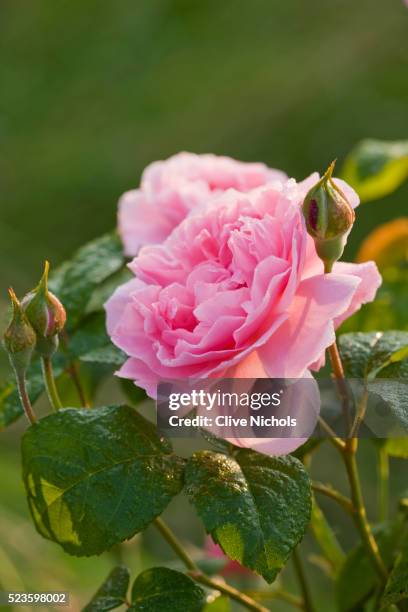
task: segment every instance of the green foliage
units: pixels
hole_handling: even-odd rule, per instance
[[[71,248],[73,240],[80,242],[86,232],[96,232],[112,223],[117,195],[127,186],[135,186],[142,169],[152,158],[165,157],[182,146],[194,150],[198,141],[202,150],[216,145],[238,157],[266,160],[268,164],[291,168],[291,173],[300,176],[337,154],[334,148],[352,141],[358,128],[362,133],[375,123],[387,89],[387,127],[382,127],[395,135],[404,116],[407,87],[400,87],[406,68],[400,49],[406,35],[402,3],[336,2],[325,11],[312,4],[306,12],[302,2],[284,3],[262,1],[260,10],[254,11],[251,3],[242,3],[238,12],[234,2],[189,3],[184,1],[151,3],[145,0],[140,3],[101,3],[96,13],[92,4],[78,12],[70,3],[57,4],[52,10],[34,2],[21,11],[16,3],[6,2],[3,30],[6,54],[4,96],[11,113],[7,113],[5,134],[9,166],[21,170],[10,174],[3,186],[5,213],[3,228],[4,269],[10,277],[32,259],[38,258],[43,244],[61,254]],[[369,306],[370,317],[358,330],[397,326],[396,312],[399,308],[400,324],[406,324],[405,298],[394,300],[382,287],[377,305]],[[114,288],[120,270],[97,287],[87,303],[86,293],[77,303],[82,311],[75,330],[70,331],[70,350],[74,351],[74,336],[81,331],[89,312],[100,310],[110,279]],[[315,49],[313,85],[302,98],[302,111],[292,120],[297,105],[295,92],[305,88],[305,76],[297,68],[306,48]],[[81,361],[109,367],[119,365],[120,355],[103,344],[76,353]],[[225,87],[225,73],[230,74],[238,92],[240,81],[250,75],[249,89],[252,103],[260,111],[251,117],[247,112],[248,96],[236,96],[231,113],[231,87]],[[8,415],[20,415],[16,396],[10,400],[15,387],[3,386],[9,401]],[[370,29],[371,47],[361,43],[368,12],[375,26]],[[264,56],[272,58],[272,78],[265,79]],[[355,245],[368,226],[364,222],[352,232]],[[401,189],[394,204],[403,213],[404,199]],[[373,207],[374,215],[388,215],[387,206]],[[219,92],[217,106],[208,104],[213,89]],[[348,78],[327,79],[330,69]],[[388,164],[379,163],[381,174],[389,174]],[[354,120],[340,110],[352,107]],[[61,109],[69,109],[66,120],[61,121]],[[367,49],[363,62],[354,59]],[[9,227],[19,227],[19,232],[9,232]],[[273,127],[273,138],[265,125]],[[27,241],[28,233],[38,239]],[[137,78],[122,78],[137,73]],[[339,13],[344,15],[340,28]]]
[[[408,602],[408,540],[406,537],[403,548],[398,557],[390,575],[381,602],[384,607],[398,603],[403,601]]]
[[[204,523],[206,529],[229,557],[260,574],[271,584],[279,571],[285,564],[291,552],[303,536],[310,518],[311,506],[310,480],[302,464],[293,457],[270,457],[245,449],[234,451],[234,458],[209,451],[202,451],[194,454],[187,464],[185,476],[187,494]]]
[[[81,321],[81,325],[68,336],[68,340],[63,342],[61,348],[67,355],[73,359],[77,358],[81,359],[90,352],[105,348],[111,344],[111,343],[106,331],[104,312],[95,312],[84,317]]]
[[[142,389],[134,384],[134,382],[128,379],[119,378],[120,387],[125,396],[130,403],[136,405],[147,399],[147,395],[144,389]]]
[[[64,304],[67,312],[67,326],[68,334],[64,333],[61,343],[61,351],[53,359],[55,377],[66,371],[71,361],[77,359],[92,363],[108,366],[106,371],[100,371],[100,378],[120,366],[125,358],[122,352],[114,347],[106,333],[104,313],[100,310],[102,306],[101,295],[101,286],[108,283],[110,293],[122,279],[120,272],[124,265],[121,243],[116,234],[112,233],[101,237],[87,244],[76,253],[71,260],[65,263],[52,274],[50,280],[50,288]],[[0,389],[0,430],[12,423],[23,414],[11,369],[9,379]],[[27,375],[28,389],[32,404],[40,397],[44,390],[39,359],[33,360]],[[88,314],[88,305],[92,311]],[[103,298],[107,296],[102,292]]]
[[[84,362],[100,364],[117,367],[122,365],[126,358],[125,354],[119,349],[113,345],[106,331],[105,316],[103,312],[95,312],[86,316],[82,321],[80,326],[73,334],[67,344],[66,352],[71,359],[78,359]]]
[[[336,598],[339,612],[356,612],[363,609],[362,606],[372,595],[378,583],[377,575],[373,566],[372,561],[368,558],[365,546],[361,543],[349,553],[342,567],[336,583]],[[399,538],[401,537],[401,526],[399,522],[391,524],[384,524],[379,526],[373,530],[377,542],[379,547],[381,556],[387,567],[391,566],[395,553]]]
[[[105,235],[90,242],[78,250],[72,259],[61,266],[50,278],[50,288],[58,297],[63,304],[67,312],[67,322],[68,330],[72,329],[78,324],[85,313],[94,291],[98,286],[123,267],[124,261],[121,241],[115,233]]]
[[[119,566],[114,568],[88,604],[84,607],[82,612],[107,612],[120,606],[125,603],[130,577],[128,568]]]
[[[53,366],[54,374],[57,379],[63,372],[67,371],[71,362],[79,359],[81,361],[99,366],[98,373],[97,387],[105,376],[121,365],[125,359],[123,353],[112,344],[106,332],[104,314],[100,312],[90,314],[85,317],[77,330],[73,331],[69,338],[65,336],[61,345],[61,349],[53,358]],[[10,425],[23,414],[14,378],[10,369],[10,378],[0,389],[0,429]],[[27,373],[27,387],[31,402],[35,403],[44,391],[44,385],[39,357],[33,359]]]
[[[233,444],[226,440],[215,435],[210,431],[204,428],[200,428],[200,433],[204,440],[210,445],[213,450],[226,454],[232,454],[235,448]]]
[[[29,505],[35,525],[41,535],[58,543],[69,553],[80,556],[98,554],[142,530],[163,511],[182,486],[182,460],[174,455],[170,444],[157,436],[155,426],[144,419],[133,408],[112,406],[90,410],[65,409],[46,417],[26,431],[22,441],[23,475]]]
[[[389,331],[385,332],[370,332],[366,333],[360,332],[344,334],[339,337],[339,347],[344,367],[348,376],[356,378],[372,378],[379,376],[385,378],[402,378],[408,376],[408,332],[398,331]]]
[[[103,364],[107,365],[120,366],[124,363],[125,359],[125,354],[111,343],[109,345],[94,349],[85,353],[85,354],[80,357],[81,361],[86,362]]]
[[[203,590],[189,577],[179,572],[163,567],[155,567],[147,570],[141,573],[136,579],[133,585],[131,598],[132,604],[128,611],[132,612],[201,612],[205,601],[205,595]]]
[[[352,185],[359,194],[362,202],[378,199],[391,193],[399,187],[408,177],[408,141],[400,141],[390,142],[368,139],[359,143],[351,152],[345,161],[342,174],[342,178]]]
[[[408,433],[408,414],[406,408],[408,397],[407,387],[408,367],[408,332],[396,331],[386,332],[352,333],[339,336],[339,347],[346,373],[350,377],[365,379],[368,383],[367,387],[369,394],[368,405],[374,407],[374,403],[382,409],[382,405],[392,412],[393,424]],[[374,418],[373,425],[375,426],[376,414],[369,412],[366,419]]]
[[[379,378],[374,381],[369,382],[368,408],[365,420],[369,428],[374,427],[374,431],[380,434],[390,435],[399,437],[408,435],[408,413],[407,409],[408,399],[408,386],[407,381],[384,379]],[[392,423],[389,431],[382,429],[384,415],[387,422]]]

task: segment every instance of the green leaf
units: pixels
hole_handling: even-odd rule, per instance
[[[134,278],[133,273],[125,266],[120,269],[96,287],[87,305],[87,313],[97,312],[103,310],[106,302],[111,296],[119,285],[123,284]]]
[[[130,577],[128,568],[119,566],[114,568],[88,604],[83,608],[82,612],[107,612],[120,606],[125,603]]]
[[[378,580],[376,572],[363,544],[359,544],[347,557],[342,567],[336,583],[336,596],[339,612],[356,612],[362,609],[362,605],[373,593],[378,584]],[[375,527],[373,531],[380,550],[381,557],[388,568],[392,563],[398,541],[401,536],[401,527],[400,523],[387,524],[389,523]]]
[[[23,475],[29,506],[37,529],[41,535],[60,544],[67,553],[81,556],[98,554],[141,531],[156,517],[161,514],[173,497],[181,490],[183,461],[173,454],[170,443],[157,436],[156,427],[128,406],[113,406],[89,410],[65,409],[46,417],[28,429],[22,438]]]
[[[212,601],[206,604],[203,609],[203,612],[231,612],[231,608],[230,599],[225,596],[218,596]]]
[[[367,374],[367,365],[373,350],[380,336],[381,332],[357,332],[355,333],[349,333],[340,335],[338,339],[339,349],[346,375],[353,378],[366,378]]]
[[[310,480],[301,462],[293,457],[271,457],[245,449],[234,451],[234,458],[209,451],[196,452],[187,463],[185,477],[187,495],[203,521],[206,529],[229,557],[262,575],[268,582],[272,582],[305,532],[310,517],[311,507]]]
[[[391,142],[367,139],[360,142],[351,152],[346,159],[342,171],[342,178],[348,182],[358,193],[362,202],[373,200],[386,196],[396,190],[408,177],[408,141],[397,141]]]
[[[60,299],[67,311],[67,325],[69,330],[75,327],[84,315],[95,289],[124,266],[124,259],[121,242],[117,234],[113,233],[102,236],[87,244],[79,250],[70,261],[63,264],[50,278],[50,288]]]
[[[369,406],[375,408],[372,410],[368,409],[364,422],[375,434],[385,438],[389,436],[400,438],[408,435],[408,381],[391,380],[380,378],[369,383]],[[384,421],[390,429],[384,432]]]
[[[74,331],[69,334],[67,345],[67,352],[70,357],[74,359],[78,358],[80,359],[89,352],[109,346],[111,343],[110,339],[106,332],[105,315],[103,312],[97,312],[89,315],[83,318],[79,327]]]
[[[406,409],[408,398],[408,332],[398,331],[388,331],[386,332],[352,333],[340,335],[339,346],[340,352],[347,377],[366,379],[369,396],[368,402],[369,408],[365,421],[366,425],[378,434],[384,426],[384,410],[391,410],[390,417],[387,422],[389,426],[394,425],[394,436],[406,435],[400,431],[408,432],[408,413]],[[377,407],[374,411],[369,409]]]
[[[115,366],[119,367],[123,364],[126,359],[125,353],[112,344],[108,345],[100,348],[94,349],[86,353],[80,357],[81,361],[85,362],[96,363]]]
[[[132,604],[128,612],[201,612],[205,601],[205,592],[191,578],[179,572],[163,567],[155,567],[147,570],[141,573],[135,580],[132,590]]]
[[[68,353],[71,358],[89,363],[104,364],[115,368],[123,364],[126,359],[126,355],[112,343],[110,338],[107,334],[106,329],[105,314],[102,312],[97,312],[89,315],[82,320],[79,328],[70,336],[68,344]]]
[[[235,446],[228,441],[217,436],[210,431],[204,428],[200,428],[200,433],[204,440],[211,446],[212,450],[222,453],[227,454],[231,454],[234,450]]]
[[[384,607],[397,604],[403,601],[408,601],[408,540],[406,537],[403,548],[398,557],[389,577],[381,602]]]
[[[118,378],[119,384],[122,391],[125,395],[128,401],[132,404],[137,405],[143,401],[149,399],[145,391],[139,387],[132,381],[128,379]]]
[[[408,374],[408,332],[400,331],[388,331],[386,332],[371,332],[365,333],[361,332],[344,334],[339,337],[339,348],[347,376],[357,378],[372,378],[379,376],[386,378],[405,378]]]

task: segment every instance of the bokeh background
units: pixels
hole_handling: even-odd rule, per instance
[[[360,139],[370,137],[392,140],[408,139],[408,11],[401,0],[153,0],[24,1],[2,0],[0,7],[0,148],[0,319],[5,321],[7,286],[12,284],[19,293],[31,287],[38,278],[45,257],[57,266],[80,245],[115,226],[116,203],[121,192],[137,186],[144,166],[181,150],[224,154],[250,161],[261,160],[299,178],[326,167],[333,158],[341,160]],[[0,435],[0,586],[9,589],[70,589],[77,610],[100,582],[116,558],[123,558],[135,569],[172,558],[153,533],[98,559],[73,559],[35,534],[29,519],[20,479],[18,440],[25,423],[20,423]],[[362,239],[377,225],[407,213],[408,183],[386,199],[362,206],[348,246],[348,259],[354,256]],[[199,548],[204,536],[185,500],[173,502],[168,512],[169,521]],[[308,570],[322,610],[332,610],[331,585],[318,568],[311,565]],[[367,447],[362,454],[367,498],[372,512],[376,505],[372,449]],[[318,467],[320,480],[330,480],[337,471],[336,457],[329,451]],[[330,504],[326,508],[348,546],[354,542],[347,523]],[[392,484],[396,491],[404,484],[403,465],[396,462]],[[6,375],[7,364],[3,353],[0,358],[0,378]],[[274,610],[288,610],[282,602],[270,606]],[[294,579],[289,570],[285,579],[290,587]]]

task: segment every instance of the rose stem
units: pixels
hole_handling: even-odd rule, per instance
[[[382,583],[386,582],[388,573],[380,554],[377,543],[372,533],[368,520],[363,498],[361,486],[356,459],[356,454],[358,446],[358,439],[355,437],[349,437],[345,442],[344,447],[341,452],[344,460],[348,476],[351,492],[351,497],[354,511],[353,515],[356,526],[360,533],[363,542]],[[334,376],[338,384],[342,401],[342,407],[347,409],[345,415],[349,420],[348,407],[344,401],[347,396],[347,388],[345,384],[344,370],[340,355],[335,341],[328,349]],[[324,267],[325,274],[332,272],[332,264],[325,262]]]
[[[336,501],[350,514],[353,515],[353,506],[351,500],[332,487],[319,482],[313,481],[312,484],[312,488],[314,491],[324,495]]]
[[[27,390],[25,374],[16,374],[16,378],[19,397],[23,408],[27,417],[31,424],[34,424],[37,420],[33,410],[29,396]]]
[[[154,522],[156,527],[172,549],[183,562],[186,567],[189,571],[188,574],[197,582],[203,585],[219,591],[242,605],[248,609],[257,612],[269,612],[267,608],[259,604],[253,599],[231,586],[209,577],[204,574],[190,557],[171,529],[167,526],[161,518],[156,518]]]
[[[349,411],[348,392],[343,365],[337,345],[336,340],[328,349],[329,357],[336,382],[337,388],[341,401],[343,415],[347,431],[349,431],[351,424]],[[332,272],[333,262],[324,261],[324,273],[327,274]]]
[[[318,419],[320,426],[325,430],[329,437],[330,442],[339,450],[343,452],[345,445],[344,441],[337,437],[336,434],[327,422],[320,416],[319,415]]]
[[[51,405],[54,410],[58,410],[63,407],[60,399],[57,390],[53,373],[52,365],[50,357],[42,357],[42,368],[44,380],[47,392]]]
[[[363,498],[361,486],[356,459],[356,453],[358,445],[358,438],[349,438],[346,443],[346,448],[343,454],[351,490],[351,496],[354,509],[353,517],[369,555],[382,583],[386,582],[388,573],[380,554],[379,548],[369,525]]]

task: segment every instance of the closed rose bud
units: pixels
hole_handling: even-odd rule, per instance
[[[56,349],[58,345],[58,335],[65,326],[66,318],[66,313],[64,307],[55,295],[48,290],[48,281],[49,263],[46,261],[44,272],[41,280],[37,287],[23,298],[22,303],[25,313],[30,323],[37,335],[37,351],[44,356],[51,355]]]
[[[21,304],[13,291],[10,287],[9,294],[12,302],[13,310],[13,314],[12,319],[4,335],[4,345],[9,356],[12,365],[16,372],[16,374],[20,376],[24,374],[31,361],[32,354],[36,344],[36,335],[25,314]]]
[[[313,187],[308,192],[303,203],[303,212],[308,233],[313,237],[317,253],[329,268],[341,257],[345,246],[348,234],[352,227],[355,219],[354,211],[341,189],[334,182],[332,177],[335,161],[329,167],[322,179]]]

